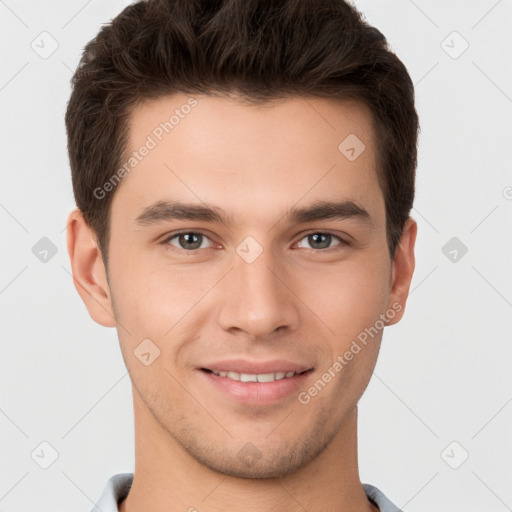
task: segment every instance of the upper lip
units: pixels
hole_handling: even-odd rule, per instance
[[[201,369],[213,370],[217,372],[222,371],[229,371],[248,374],[263,374],[283,372],[285,373],[292,371],[296,373],[301,373],[312,368],[311,366],[284,360],[260,361],[262,362],[237,359],[231,359],[207,364],[201,367]]]

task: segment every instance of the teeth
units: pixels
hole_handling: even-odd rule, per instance
[[[289,378],[294,376],[295,372],[291,371],[287,372],[281,372],[261,374],[251,374],[241,373],[229,371],[230,372],[222,371],[213,371],[211,372],[218,376],[230,378],[230,379],[245,382],[271,382],[276,380],[280,380],[284,378]]]

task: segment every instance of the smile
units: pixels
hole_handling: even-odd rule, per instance
[[[242,373],[231,371],[219,371],[209,370],[214,374],[221,377],[225,377],[236,381],[247,382],[270,382],[283,379],[292,377],[298,374],[292,371],[286,372],[266,373],[258,374],[254,374]]]

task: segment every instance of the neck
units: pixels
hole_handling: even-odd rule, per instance
[[[135,465],[134,478],[129,494],[119,507],[119,512],[139,512],[146,509],[155,512],[237,512],[242,509],[246,512],[291,512],[299,509],[311,511],[321,510],[361,512],[379,512],[378,508],[369,501],[362,487],[359,477],[357,455],[357,408],[352,409],[336,435],[321,453],[308,464],[293,473],[277,478],[250,479],[228,476],[212,470],[199,462],[187,452],[162,428],[143,404],[134,389],[135,437]]]

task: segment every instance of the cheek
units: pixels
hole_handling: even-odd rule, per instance
[[[310,304],[315,304],[314,311],[329,329],[323,342],[325,358],[321,365],[322,380],[331,378],[328,373],[333,374],[330,397],[349,407],[351,401],[359,397],[367,386],[377,359],[383,330],[379,316],[384,312],[387,305],[388,279],[386,268],[379,268],[375,261],[365,263],[356,262],[340,267],[337,271],[323,274],[315,279],[315,287],[310,287],[309,298]]]
[[[203,267],[192,272],[190,266],[175,266],[151,262],[134,254],[116,258],[116,265],[111,274],[111,285],[116,307],[116,319],[130,332],[133,344],[146,338],[163,340],[173,336],[174,328],[177,332],[194,314],[194,310],[204,297],[214,286],[222,272],[212,272],[211,268]]]
[[[318,351],[322,356],[316,379],[309,388],[303,390],[302,399],[311,399],[311,404],[318,409],[331,409],[333,422],[341,422],[343,418],[355,405],[363,393],[371,377],[378,355],[383,327],[379,324],[375,327],[386,307],[387,287],[388,280],[385,267],[379,271],[375,261],[371,263],[355,262],[342,266],[332,272],[325,272],[317,275],[313,281],[316,286],[305,287],[307,280],[302,278],[303,291],[301,297],[321,320],[322,331],[324,335],[318,344]],[[312,321],[318,323],[316,316]]]
[[[174,373],[174,363],[177,351],[189,339],[187,327],[195,312],[194,308],[208,290],[208,279],[190,279],[190,271],[186,274],[183,269],[151,265],[136,256],[116,259],[116,271],[112,273],[112,293],[115,299],[119,341],[124,361],[130,373],[132,381],[139,392],[150,403],[156,404],[163,388],[167,393],[172,392],[177,396],[181,393],[179,386],[165,370]],[[168,407],[163,401],[158,407]]]
[[[309,298],[304,300],[329,329],[336,342],[343,345],[359,334],[362,330],[373,325],[386,306],[388,293],[388,276],[385,268],[380,268],[375,262],[366,264],[357,262],[349,263],[341,265],[328,272],[316,274],[312,280],[302,282],[303,291],[297,295]]]

